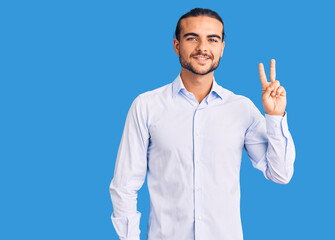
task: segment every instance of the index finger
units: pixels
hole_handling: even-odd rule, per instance
[[[275,79],[276,77],[275,64],[275,62],[276,64],[275,59],[271,59],[270,64],[270,81],[273,82],[277,79]]]
[[[267,82],[268,84],[264,68],[264,65],[261,63],[259,63],[259,70],[260,78],[262,85],[262,86],[266,86]]]

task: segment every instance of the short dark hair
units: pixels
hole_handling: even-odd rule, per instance
[[[175,31],[174,37],[177,38],[178,41],[180,41],[180,36],[181,28],[180,23],[182,19],[189,17],[206,16],[214,18],[218,20],[224,25],[224,24],[221,17],[220,17],[218,13],[209,9],[199,8],[194,8],[185,14],[181,16],[179,20],[178,21]],[[222,42],[223,40],[225,35],[224,28],[223,26],[222,33]]]

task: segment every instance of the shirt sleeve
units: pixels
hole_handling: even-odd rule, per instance
[[[295,154],[295,148],[293,140],[288,128],[287,117],[287,112],[284,113],[284,116],[271,115],[265,114],[265,118],[260,112],[254,104],[250,100],[250,124],[245,135],[245,143],[244,145],[248,155],[254,167],[262,171],[265,177],[266,178],[280,184],[286,184],[292,179],[294,168]]]
[[[115,166],[114,175],[109,188],[113,207],[113,211],[111,218],[114,227],[118,235],[121,240],[140,240],[140,230],[139,226],[141,214],[137,209],[137,192],[142,186],[145,179],[147,168],[147,150],[149,139],[146,117],[146,112],[140,94],[133,102],[129,110],[127,115],[124,129],[119,147]]]

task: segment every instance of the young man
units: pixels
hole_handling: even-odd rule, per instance
[[[111,219],[120,239],[139,240],[140,232],[139,225],[141,213],[137,211],[137,191],[141,188],[147,173],[147,182],[150,195],[150,211],[147,240],[243,240],[240,213],[240,189],[239,176],[242,152],[244,147],[254,167],[262,171],[267,179],[282,184],[288,184],[293,174],[293,166],[295,158],[295,150],[293,140],[288,129],[286,107],[286,91],[275,78],[275,61],[271,59],[270,76],[270,83],[266,78],[263,65],[259,65],[260,77],[263,90],[262,96],[265,118],[248,97],[235,94],[217,84],[213,75],[219,64],[225,46],[223,21],[217,13],[208,9],[196,8],[182,16],[178,22],[173,42],[175,53],[180,56],[181,72],[173,82],[157,89],[140,94],[134,100],[128,113],[116,161],[114,177],[110,185],[110,192],[114,209]]]

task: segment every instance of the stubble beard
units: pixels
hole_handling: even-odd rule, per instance
[[[182,54],[179,54],[179,60],[182,67],[188,70],[197,75],[205,75],[217,69],[219,65],[220,61],[220,57],[219,60],[217,62],[213,62],[212,64],[207,71],[203,72],[200,72],[196,71],[196,70],[191,63],[191,62],[186,61]],[[200,53],[199,53],[199,55],[204,55]]]

